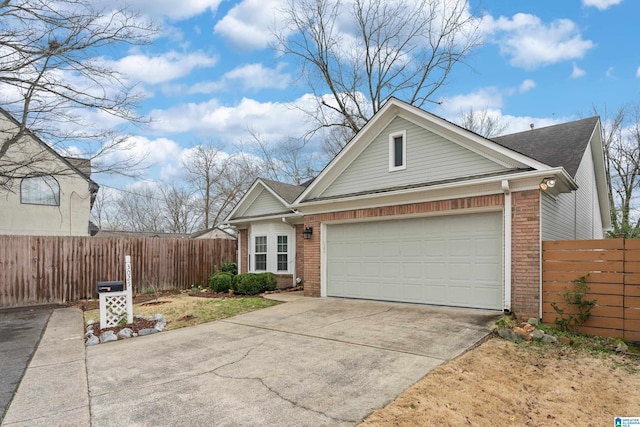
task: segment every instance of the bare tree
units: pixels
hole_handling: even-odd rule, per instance
[[[290,0],[284,10],[285,23],[283,27],[274,31],[280,51],[299,60],[301,72],[315,95],[316,104],[304,110],[316,123],[315,129],[340,127],[349,129],[347,138],[341,142],[342,146],[379,110],[387,99],[393,96],[420,107],[430,102],[436,102],[435,94],[447,81],[452,68],[459,63],[464,63],[470,52],[481,43],[478,18],[470,13],[467,0],[354,0],[348,3],[337,0]]]
[[[122,192],[116,202],[118,209],[118,217],[116,221],[121,224],[122,230],[138,232],[167,232],[167,227],[163,210],[163,202],[157,190],[151,186],[146,186],[132,191]]]
[[[266,140],[254,131],[250,131],[255,145],[262,159],[262,176],[269,179],[298,185],[315,177],[320,169],[316,156],[308,149],[306,140],[289,137],[277,142],[271,142]]]
[[[115,124],[140,123],[144,120],[135,112],[139,97],[127,78],[101,58],[110,50],[120,45],[138,45],[148,43],[156,30],[153,24],[142,20],[137,14],[126,9],[95,9],[91,0],[1,0],[0,8],[0,107],[14,118],[0,139],[0,185],[43,169],[38,163],[50,161],[47,150],[33,154],[26,160],[10,153],[19,153],[26,137],[33,133],[58,151],[64,151],[72,143],[76,155],[93,159],[94,170],[131,174],[140,160],[122,156],[116,164],[106,163],[104,154],[128,148],[130,143],[127,138],[112,128],[101,126],[109,116]],[[51,164],[45,165],[49,174],[62,174],[66,172],[64,163],[60,163],[59,170],[50,171]]]
[[[167,231],[173,233],[181,233],[185,234],[193,232],[197,227],[201,217],[197,211],[197,202],[194,198],[192,192],[188,189],[176,183],[161,185],[160,191],[164,204],[164,213]]]
[[[614,114],[610,115],[606,107],[603,112],[602,130],[606,173],[609,184],[609,198],[613,228],[610,233],[613,237],[622,235],[628,238],[640,237],[640,178],[640,104],[636,104],[619,108]],[[594,113],[598,115],[598,110],[594,107]]]
[[[489,138],[501,135],[507,129],[508,124],[502,121],[502,118],[489,113],[488,109],[477,111],[473,110],[473,108],[470,108],[462,113],[459,125],[464,128],[483,136]]]

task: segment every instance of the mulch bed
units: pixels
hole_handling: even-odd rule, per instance
[[[138,317],[134,317],[134,322],[130,324],[122,325],[101,329],[100,328],[100,324],[101,323],[97,322],[92,325],[94,335],[98,337],[103,333],[107,331],[112,331],[116,334],[121,330],[125,328],[129,328],[137,334],[142,329],[152,329],[156,326],[156,321],[148,320],[144,318]]]

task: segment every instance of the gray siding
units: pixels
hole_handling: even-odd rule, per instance
[[[572,240],[576,238],[575,215],[575,193],[561,194],[554,198],[544,191],[541,191],[542,196],[541,213],[541,230],[542,240]]]
[[[591,147],[588,146],[576,174],[576,181],[579,187],[576,196],[576,221],[577,239],[598,239],[603,237],[602,223],[598,203],[598,198]]]
[[[505,170],[506,168],[478,154],[445,139],[400,117],[396,117],[320,196],[325,197],[386,188],[451,179]],[[406,152],[407,156],[407,166],[405,170],[389,172],[389,134],[406,130],[407,140]]]
[[[274,214],[285,212],[287,208],[275,197],[267,190],[263,189],[262,191],[250,206],[241,216],[252,216]]]
[[[586,150],[575,177],[576,182],[579,187],[574,193],[562,194],[555,198],[542,191],[541,224],[542,240],[603,239],[602,222],[598,202],[598,197],[590,145]]]

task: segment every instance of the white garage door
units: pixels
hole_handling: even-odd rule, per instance
[[[333,296],[492,309],[502,309],[502,214],[498,212],[483,213],[369,222],[327,225],[326,249],[327,295]]]

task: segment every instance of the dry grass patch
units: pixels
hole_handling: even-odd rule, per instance
[[[261,298],[201,298],[193,297],[183,294],[159,297],[156,304],[152,301],[146,303],[134,304],[133,310],[135,315],[148,317],[160,313],[168,320],[166,331],[213,321],[268,307],[279,304],[278,302]],[[99,309],[84,312],[85,324],[89,319],[99,323]]]
[[[406,391],[386,407],[374,412],[361,426],[437,426],[448,425],[503,426],[511,425],[526,426],[600,426],[613,425],[614,416],[640,416],[640,361],[636,356],[591,352],[562,345],[548,346],[520,345],[497,338],[493,338],[467,353],[439,367]]]

